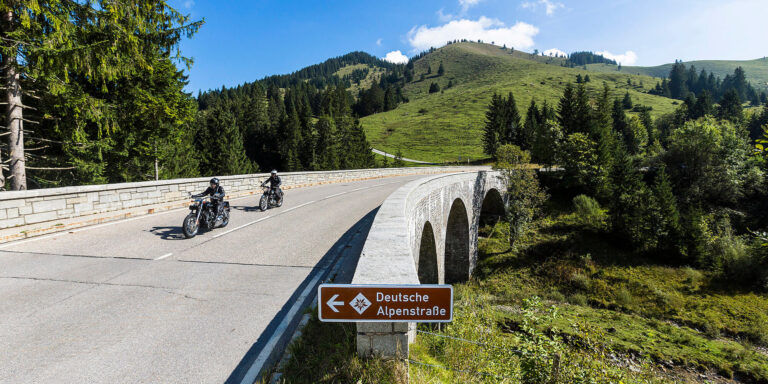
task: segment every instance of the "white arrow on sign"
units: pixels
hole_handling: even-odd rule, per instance
[[[332,296],[326,304],[335,312],[339,312],[339,310],[335,307],[337,306],[344,305],[344,301],[335,301],[338,297],[340,295],[336,294]]]

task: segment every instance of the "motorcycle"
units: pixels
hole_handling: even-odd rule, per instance
[[[276,193],[272,188],[268,187],[263,187],[263,194],[260,199],[259,206],[262,212],[272,207],[279,207],[283,205],[284,196],[281,198],[278,197]]]
[[[205,198],[195,198],[193,203],[188,207],[191,211],[184,219],[182,228],[184,236],[187,238],[195,237],[201,227],[208,229],[213,229],[217,227],[223,227],[227,226],[229,222],[230,212],[229,202],[223,200],[218,203],[222,205],[221,216],[217,217],[214,211],[212,202]]]

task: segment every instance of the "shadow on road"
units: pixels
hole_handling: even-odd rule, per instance
[[[349,263],[342,266],[333,282],[337,283],[350,283],[355,271],[360,253],[373,221],[379,208],[377,207],[356,223],[342,235],[316,265],[314,269],[299,286],[248,351],[233,371],[225,383],[241,383],[247,372],[265,348],[270,339],[281,324],[287,323],[287,327],[271,351],[263,366],[263,370],[268,369],[279,360],[283,352],[306,308],[315,299],[316,286],[310,288],[310,294],[302,298],[302,294],[311,282],[320,274],[318,282],[323,283],[329,278],[328,274],[340,255],[347,249],[354,252],[354,257],[341,260]],[[303,301],[298,303],[300,309],[293,318],[287,318],[288,313],[300,298]],[[344,248],[345,244],[349,243],[358,231],[360,231],[351,248]]]
[[[181,240],[185,239],[182,230],[181,226],[156,226],[149,230],[152,233],[159,236],[164,240]]]
[[[257,212],[261,211],[260,207],[256,206],[231,206],[232,209],[238,210],[246,212]]]

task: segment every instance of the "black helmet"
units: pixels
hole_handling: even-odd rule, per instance
[[[215,184],[217,186],[220,184],[220,180],[217,178],[215,177],[210,180],[210,184]]]

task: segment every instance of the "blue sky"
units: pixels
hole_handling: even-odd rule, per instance
[[[553,49],[568,53],[578,50],[601,52],[627,65],[658,65],[679,59],[686,60],[713,59],[748,60],[768,55],[768,0],[648,0],[644,1],[506,0],[411,0],[407,1],[267,0],[170,0],[172,6],[195,19],[205,18],[205,24],[197,35],[183,42],[181,48],[184,55],[194,58],[195,62],[189,73],[190,83],[187,88],[190,92],[235,85],[262,78],[267,75],[287,73],[356,50],[394,59],[410,56],[432,45],[438,46],[455,38],[483,39],[530,52],[536,49],[543,52]]]

